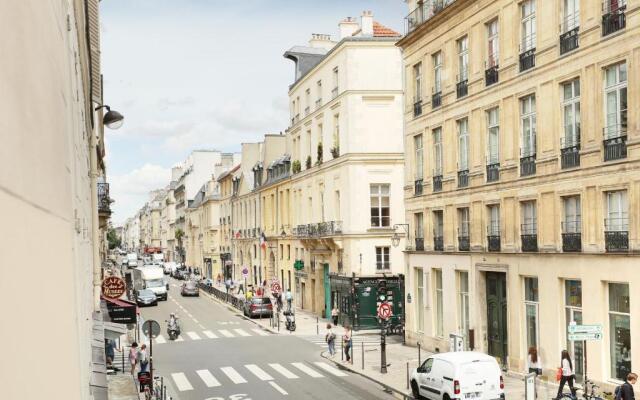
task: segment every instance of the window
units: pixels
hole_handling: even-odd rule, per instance
[[[443,212],[442,210],[438,210],[433,212],[433,216],[434,220],[433,222],[434,226],[434,236],[442,238],[443,234]]]
[[[338,149],[340,148],[340,133],[339,118],[339,114],[335,114],[333,120],[334,124],[333,135],[333,148]]]
[[[434,72],[434,86],[433,90],[435,94],[441,92],[442,65],[442,52],[436,52],[432,57],[433,66]]]
[[[376,247],[376,268],[378,271],[390,269],[390,247]]]
[[[320,80],[317,81],[316,90],[316,94],[317,92],[316,99],[316,107],[320,107],[322,103],[322,81]]]
[[[606,116],[605,139],[616,138],[622,136],[626,136],[627,124],[627,70],[626,63],[621,63],[605,69],[605,94]]]
[[[607,219],[605,222],[605,230],[614,232],[619,231],[628,231],[628,213],[627,192],[623,190],[624,191],[617,191],[607,192]]]
[[[579,27],[580,21],[580,0],[564,0],[564,6],[563,10],[564,14],[563,16],[562,31],[567,32],[576,28]]]
[[[414,104],[422,100],[422,63],[420,62],[413,66],[414,84]]]
[[[459,72],[458,82],[464,81],[468,79],[468,65],[469,61],[468,44],[468,36],[465,36],[457,41],[458,59],[458,74]]]
[[[333,85],[332,96],[333,98],[337,97],[339,89],[339,70],[336,66],[333,70]]]
[[[305,94],[305,106],[306,104],[305,111],[305,115],[308,115],[310,111],[311,99],[311,91],[310,89],[306,89]]]
[[[414,136],[415,161],[415,180],[423,179],[424,160],[423,159],[423,138],[422,134]]]
[[[439,127],[433,130],[434,154],[434,175],[439,176],[437,175],[442,175],[443,166],[442,141],[442,128]]]
[[[562,85],[563,95],[564,132],[564,139],[563,148],[577,146],[580,142],[580,82],[578,78]]]
[[[580,325],[583,324],[582,313],[582,292],[581,281],[577,280],[565,280],[565,311],[566,325],[573,323]],[[566,345],[572,359],[576,377],[579,382],[582,382],[584,378],[583,366],[584,360],[583,356],[584,352],[583,343],[582,341],[570,341],[567,334]]]
[[[335,209],[334,209],[336,221],[340,221],[341,217],[340,206],[340,191],[335,191],[334,196],[334,203]]]
[[[415,213],[414,215],[415,229],[415,237],[418,238],[423,239],[424,237],[423,213]]]
[[[537,215],[536,206],[534,201],[527,201],[521,203],[522,223],[521,235],[537,235]]]
[[[438,269],[433,270],[435,301],[436,316],[435,330],[435,334],[439,337],[443,337],[443,292],[442,271]]]
[[[536,48],[536,23],[535,0],[527,0],[521,3],[521,53],[525,52]]]
[[[487,138],[487,154],[488,152],[487,161],[487,165],[499,164],[499,110],[497,107],[487,111],[487,125],[488,129]]]
[[[458,208],[458,237],[469,237],[469,207]]]
[[[459,309],[458,318],[459,316],[458,327],[459,333],[463,336],[466,350],[469,348],[469,338],[468,336],[470,324],[469,289],[469,275],[467,271],[458,271],[459,299]]]
[[[390,227],[390,209],[389,184],[371,184],[370,189],[371,215],[371,227]]]
[[[458,170],[461,171],[468,170],[469,168],[468,164],[469,158],[469,145],[468,124],[468,120],[469,119],[465,118],[457,121],[458,133]]]
[[[280,260],[283,260],[284,258],[284,245],[282,244],[280,244]]]
[[[527,348],[532,347],[538,348],[539,334],[539,323],[538,314],[539,310],[538,279],[537,277],[524,277],[525,300],[524,298],[525,310],[526,326],[525,328],[526,332]]]
[[[488,210],[489,223],[488,228],[488,236],[500,236],[500,218],[499,205],[495,204],[496,205],[491,205],[487,206]]]
[[[487,35],[487,68],[496,67],[499,63],[499,34],[498,19],[495,19],[486,25]]]
[[[415,268],[414,271],[416,284],[415,293],[416,301],[415,305],[417,326],[417,331],[422,332],[424,331],[424,311],[425,307],[424,302],[424,276],[422,268]]]
[[[631,366],[631,347],[630,308],[629,285],[625,283],[608,283],[609,301],[609,317],[611,377],[615,379],[624,380],[627,374],[632,371]]]
[[[536,110],[535,95],[530,95],[520,100],[521,106],[521,134],[522,138],[521,157],[528,157],[535,156],[536,152]]]
[[[564,222],[563,233],[581,233],[581,203],[580,196],[572,196],[568,197],[563,197],[564,218]]]
[[[287,259],[290,260],[291,258],[291,245],[288,244],[287,247]]]

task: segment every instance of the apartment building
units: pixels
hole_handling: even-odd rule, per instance
[[[493,354],[511,370],[524,370],[528,347],[536,347],[543,360],[544,374],[553,375],[563,348],[571,352],[579,382],[584,378],[584,361],[588,352],[589,377],[608,384],[617,383],[640,363],[640,301],[632,298],[640,284],[637,270],[639,258],[640,152],[638,63],[640,8],[639,1],[607,1],[476,0],[422,1],[410,0],[406,34],[397,44],[403,50],[406,99],[405,110],[405,204],[413,248],[407,250],[407,339],[431,350],[446,350],[450,333],[463,334],[467,347]],[[571,324],[602,324],[603,339],[584,342],[568,340],[567,327]]]
[[[232,228],[232,199],[234,192],[236,179],[239,174],[240,165],[239,164],[218,176],[217,181],[219,185],[220,194],[219,198],[220,210],[219,250],[220,260],[220,272],[224,280],[231,279],[239,279],[237,271],[235,269],[232,258],[232,237],[233,233]]]

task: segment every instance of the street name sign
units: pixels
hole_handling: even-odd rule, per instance
[[[585,333],[598,334],[602,335],[602,325],[583,325],[572,324],[568,325],[568,332],[569,334],[574,333]]]
[[[575,333],[569,333],[568,336],[568,340],[573,341],[597,340],[602,340],[602,333],[586,332],[577,332]]]
[[[115,276],[111,276],[106,278],[102,282],[101,289],[102,295],[106,298],[111,300],[120,298],[124,294],[126,290],[126,285],[124,281],[120,278]]]

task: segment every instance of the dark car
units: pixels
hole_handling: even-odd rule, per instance
[[[158,300],[156,294],[152,291],[147,289],[143,289],[136,292],[136,302],[139,306],[150,305],[156,305],[158,304]]]
[[[188,281],[184,283],[183,282],[181,289],[181,295],[184,296],[199,296],[199,289],[195,281]]]
[[[188,272],[186,268],[182,269],[177,269],[172,273],[172,277],[179,280],[185,280],[188,274]]]
[[[254,297],[250,300],[245,302],[243,312],[245,316],[252,318],[257,316],[261,316],[270,317],[273,315],[273,307],[270,298],[266,297]]]

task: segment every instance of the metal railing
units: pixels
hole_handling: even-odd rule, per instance
[[[416,237],[415,240],[415,250],[418,251],[424,251],[424,238],[420,238]]]
[[[490,164],[486,164],[486,181],[489,182],[494,182],[499,180],[499,170],[500,164],[498,163],[494,163]]]
[[[614,2],[608,0],[603,2],[602,28],[602,36],[608,35],[626,27],[626,0],[621,0]]]
[[[581,252],[581,220],[574,220],[572,221],[564,221],[561,223],[563,251],[566,252]]]
[[[615,125],[603,128],[603,133],[605,137],[603,141],[604,151],[604,161],[608,161],[626,158],[627,156],[626,138],[627,139],[626,125],[622,126],[622,125],[617,124]]]
[[[470,249],[470,239],[468,235],[468,234],[461,236],[459,233],[458,240],[458,250],[461,251],[469,251]]]
[[[469,183],[469,171],[467,168],[466,170],[462,170],[458,171],[457,175],[458,177],[458,188],[461,188],[468,187]]]
[[[561,138],[561,169],[577,167],[580,165],[580,129],[579,124],[576,128],[578,134],[574,137],[567,137]]]
[[[533,48],[520,53],[519,58],[519,71],[522,72],[535,67],[535,48]]]
[[[408,14],[405,18],[405,35],[410,33],[423,23],[434,17],[448,6],[457,0],[424,0],[422,4]]]
[[[468,95],[468,79],[464,78],[466,79],[460,80],[456,83],[456,92],[457,98],[460,98]]]
[[[528,176],[536,174],[536,156],[534,153],[533,155],[525,156],[520,158],[520,176]]]
[[[111,213],[110,207],[111,201],[109,194],[109,183],[102,183],[98,182],[97,185],[98,209],[99,213]]]
[[[443,237],[440,233],[440,236],[437,236],[435,233],[434,236],[434,251],[443,251],[444,247]]]
[[[488,251],[493,252],[497,252],[501,251],[501,238],[499,234],[500,233],[496,234],[491,234],[487,235],[487,237]]]
[[[438,192],[442,191],[442,186],[443,188],[442,181],[442,176],[441,174],[439,175],[434,175],[433,178],[433,192]]]
[[[413,113],[414,117],[418,117],[418,116],[422,115],[422,100],[420,99],[416,99],[413,105]]]
[[[440,107],[442,104],[442,100],[441,91],[436,91],[438,92],[433,92],[431,101],[432,109],[434,109]]]
[[[499,66],[497,65],[493,65],[495,66],[490,66],[485,69],[485,86],[489,86],[498,82],[499,80],[499,71],[498,73]]]
[[[309,224],[303,224],[293,227],[292,232],[293,236],[298,237],[320,237],[338,235],[342,234],[342,221],[332,221],[328,222],[325,222]]]
[[[560,53],[561,55],[576,49],[579,47],[579,26],[572,29],[567,31],[566,31],[560,35],[559,42],[560,40]]]
[[[423,193],[423,180],[421,177],[420,179],[416,179],[414,183],[414,194],[415,196],[422,195]]]
[[[242,298],[238,298],[232,294],[217,288],[213,286],[202,283],[198,283],[199,289],[204,291],[212,295],[218,299],[231,304],[235,308],[239,310],[243,311],[245,302]]]

